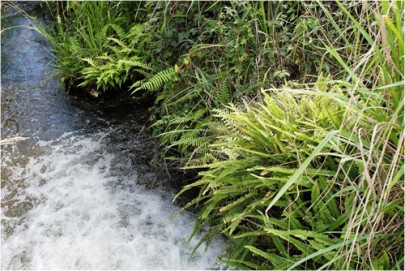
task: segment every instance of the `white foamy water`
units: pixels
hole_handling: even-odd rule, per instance
[[[204,253],[203,245],[189,261],[192,248],[199,241],[197,237],[187,246],[186,241],[193,230],[194,217],[185,211],[173,219],[171,215],[179,209],[171,204],[172,193],[167,195],[162,189],[148,190],[135,183],[143,177],[135,171],[120,174],[113,170],[116,163],[113,154],[107,152],[102,142],[103,133],[88,138],[72,134],[67,134],[52,142],[39,142],[31,157],[27,157],[25,162],[18,163],[15,158],[9,158],[7,151],[3,153],[2,169],[7,171],[7,178],[2,189],[2,215],[1,269],[194,269],[205,269],[215,267],[216,258],[222,250],[223,243],[218,240],[213,242]]]

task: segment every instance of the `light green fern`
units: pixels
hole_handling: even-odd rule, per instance
[[[131,94],[133,94],[138,91],[144,89],[152,92],[157,90],[163,87],[165,83],[166,84],[175,80],[177,76],[175,71],[174,68],[168,68],[164,70],[152,75],[151,77],[135,82],[131,87],[131,89],[134,89]]]

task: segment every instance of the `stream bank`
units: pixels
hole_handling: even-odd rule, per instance
[[[168,184],[166,172],[153,166],[155,155],[153,151],[155,141],[141,131],[148,118],[147,111],[126,95],[117,95],[110,99],[83,99],[58,91],[59,83],[57,78],[52,77],[51,55],[47,52],[50,48],[37,32],[29,28],[33,23],[19,13],[2,16],[2,29],[11,28],[2,32],[1,58],[2,62],[1,107],[2,139],[19,136],[27,139],[14,144],[1,146],[2,156],[1,170],[2,206],[1,213],[2,235],[1,269],[202,269],[215,267],[215,260],[222,250],[223,242],[215,240],[204,254],[203,247],[189,260],[190,254],[199,237],[193,239],[189,245],[185,243],[193,230],[194,214],[184,212],[173,218],[173,214],[179,209],[170,203],[176,191]],[[35,6],[28,14],[38,17],[43,15]]]

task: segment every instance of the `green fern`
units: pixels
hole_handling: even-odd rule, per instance
[[[151,77],[141,81],[135,82],[131,87],[131,89],[136,88],[132,91],[131,95],[138,91],[142,89],[144,89],[152,92],[155,91],[164,86],[164,84],[171,82],[177,78],[176,72],[175,72],[174,68],[169,68],[155,74]]]

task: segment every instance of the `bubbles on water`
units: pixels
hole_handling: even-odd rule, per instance
[[[216,257],[222,250],[222,241],[215,240],[204,254],[202,247],[189,262],[192,247],[198,243],[197,239],[192,240],[190,246],[185,244],[193,229],[193,215],[184,212],[173,218],[176,208],[171,203],[172,193],[159,189],[148,190],[136,183],[143,178],[130,163],[128,167],[132,170],[113,170],[118,163],[115,154],[109,152],[104,140],[107,133],[99,133],[90,137],[69,133],[54,141],[40,141],[34,146],[40,150],[24,164],[13,163],[13,159],[6,159],[2,166],[8,168],[10,175],[2,192],[2,199],[7,199],[8,203],[2,205],[2,247],[1,256],[2,268],[9,269],[206,269],[214,266]],[[17,212],[9,213],[12,208],[17,208]],[[19,188],[14,186],[20,182]]]

